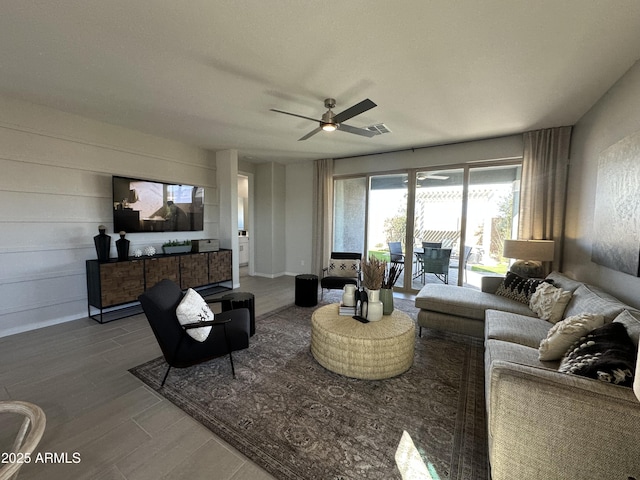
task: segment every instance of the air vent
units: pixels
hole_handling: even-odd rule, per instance
[[[371,126],[365,127],[365,129],[376,133],[377,134],[381,134],[390,133],[391,131],[385,124],[381,123],[377,124],[375,124]]]

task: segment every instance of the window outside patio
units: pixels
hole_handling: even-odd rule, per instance
[[[520,164],[482,166],[451,169],[410,172],[335,180],[334,249],[341,251],[365,251],[367,256],[372,255],[390,262],[389,242],[400,242],[404,258],[405,273],[396,284],[396,290],[418,291],[427,283],[442,283],[445,278],[448,284],[480,289],[481,277],[488,275],[504,275],[508,269],[508,260],[502,256],[503,241],[516,236],[520,175]],[[445,276],[423,271],[423,242],[452,251]],[[415,178],[415,186],[410,185],[409,178]],[[407,238],[411,239],[411,248],[407,249]],[[412,215],[408,222],[408,208]],[[413,197],[413,205],[408,204]]]

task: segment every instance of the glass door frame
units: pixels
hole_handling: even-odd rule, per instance
[[[354,178],[364,178],[366,183],[365,202],[364,208],[365,224],[363,255],[367,255],[369,236],[369,204],[371,177],[406,173],[408,180],[406,212],[407,210],[405,244],[405,267],[403,273],[404,277],[403,286],[394,288],[397,292],[416,293],[420,290],[412,288],[413,265],[412,260],[414,256],[413,245],[413,238],[415,226],[415,214],[416,182],[418,172],[425,172],[461,169],[463,173],[461,212],[460,239],[458,252],[459,258],[463,258],[467,231],[467,218],[469,199],[469,186],[472,169],[478,168],[518,166],[522,166],[522,158],[515,159],[511,158],[507,160],[482,160],[458,164],[450,164],[412,168],[408,168],[385,171],[369,172],[360,174],[338,175],[333,176],[333,182]],[[458,262],[458,286],[462,286],[464,277],[464,262]],[[333,200],[333,211],[335,211],[335,194]],[[410,267],[406,269],[407,259],[410,259],[409,263]],[[335,234],[333,230],[332,235],[332,243]],[[332,219],[332,229],[334,228]]]

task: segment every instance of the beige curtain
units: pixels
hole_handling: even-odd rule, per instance
[[[555,253],[553,262],[546,269],[562,271],[562,260],[567,182],[569,163],[569,152],[572,127],[567,126],[524,133],[524,152],[523,159],[520,203],[519,238],[531,240],[555,240]]]
[[[320,276],[324,267],[328,265],[332,246],[333,208],[333,159],[315,160],[314,170],[313,191],[312,260],[312,272]]]

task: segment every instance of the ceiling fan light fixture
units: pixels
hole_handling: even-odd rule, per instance
[[[335,99],[327,98],[325,101],[325,106],[328,110],[323,114],[320,120],[305,116],[276,109],[271,109],[271,111],[309,120],[316,122],[320,125],[299,139],[299,141],[306,140],[319,132],[324,131],[331,132],[338,130],[347,133],[354,134],[370,138],[380,133],[372,130],[354,127],[344,123],[344,122],[373,108],[377,105],[368,98],[335,115],[332,110],[335,106]]]

